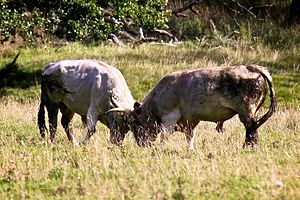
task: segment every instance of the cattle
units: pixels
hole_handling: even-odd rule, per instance
[[[91,136],[95,133],[95,127],[98,120],[109,128],[110,132],[110,141],[115,144],[120,144],[124,138],[129,129],[125,115],[121,113],[106,113],[109,109],[120,107],[132,110],[135,102],[124,78],[120,71],[114,67],[100,61],[94,60],[64,60],[46,65],[42,73],[41,84],[41,99],[38,114],[38,123],[40,134],[44,139],[47,128],[45,124],[45,106],[48,112],[50,135],[50,139],[53,144],[57,127],[57,120],[58,110],[62,113],[61,123],[66,133],[69,140],[75,145],[79,145],[72,133],[70,122],[75,113],[79,114],[86,123],[88,131],[81,143],[86,144]]]
[[[194,130],[197,124],[201,121],[217,122],[217,130],[222,130],[223,122],[231,118],[237,114],[240,120],[244,125],[246,130],[246,139],[243,148],[258,148],[258,133],[257,129],[270,118],[275,111],[276,105],[276,101],[275,92],[270,74],[266,68],[256,65],[243,65],[231,67],[213,67],[198,69],[178,71],[163,77],[144,99],[141,103],[135,102],[133,111],[126,109],[118,108],[110,110],[109,112],[121,112],[129,114],[129,123],[132,131],[139,146],[149,146],[155,141],[158,134],[161,133],[161,144],[163,144],[170,134],[175,131],[179,131],[184,132],[190,149],[193,149],[194,134]],[[258,117],[258,110],[263,104],[269,89],[270,93],[270,106],[267,112],[262,116]]]

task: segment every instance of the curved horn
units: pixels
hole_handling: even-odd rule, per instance
[[[111,91],[111,97],[110,95],[111,103],[112,103],[114,107],[118,107],[118,103],[117,105],[118,102],[117,101],[118,97],[114,96]]]
[[[255,128],[258,128],[264,123],[272,116],[276,109],[276,100],[275,91],[272,82],[272,78],[268,71],[263,67],[256,65],[251,65],[246,67],[251,71],[257,72],[258,73],[262,75],[262,76],[267,82],[270,92],[270,99],[271,103],[269,109],[261,118],[256,121],[256,125]]]
[[[118,108],[113,108],[107,111],[106,110],[106,114],[112,112],[122,112],[128,114],[132,111],[130,110],[125,108],[117,107]]]

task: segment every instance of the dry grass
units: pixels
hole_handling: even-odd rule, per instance
[[[0,89],[9,94],[2,97],[0,103],[0,199],[51,199],[55,198],[74,199],[206,199],[299,199],[300,177],[300,138],[299,75],[299,64],[298,59],[299,51],[295,50],[276,51],[264,46],[257,45],[254,50],[241,43],[235,47],[203,48],[188,42],[175,47],[144,45],[133,48],[120,48],[113,46],[86,46],[73,44],[59,48],[27,49],[22,50],[19,60],[18,76],[12,76],[7,83],[15,83]],[[180,133],[173,134],[165,148],[154,147],[144,149],[137,147],[130,132],[127,137],[122,148],[113,145],[108,142],[108,129],[99,123],[96,133],[85,147],[75,148],[69,143],[61,125],[58,129],[55,146],[50,144],[39,136],[36,122],[39,94],[38,78],[43,67],[47,63],[63,59],[86,59],[101,59],[102,60],[117,67],[122,71],[135,98],[140,101],[160,78],[171,71],[188,68],[205,67],[215,65],[233,65],[249,63],[259,63],[269,68],[273,76],[279,104],[279,111],[260,128],[260,151],[246,151],[241,148],[245,138],[244,128],[236,117],[225,123],[225,134],[217,134],[214,123],[203,122],[198,125],[194,152],[188,152],[184,135]],[[82,139],[85,133],[79,118],[75,117],[73,124],[77,140]],[[2,65],[11,61],[16,52],[1,53]],[[19,78],[22,82],[13,82]],[[24,90],[25,83],[30,82]]]
[[[92,199],[96,198],[107,199],[181,199],[185,198],[192,199],[206,198],[213,199],[298,199],[300,195],[298,188],[300,187],[300,167],[299,163],[300,153],[300,138],[299,133],[300,109],[289,109],[281,108],[260,130],[260,149],[256,151],[246,151],[241,148],[244,140],[244,128],[236,117],[224,123],[226,131],[222,134],[215,132],[215,123],[201,122],[197,128],[196,150],[192,152],[187,151],[187,145],[183,134],[174,132],[165,148],[154,147],[144,149],[137,147],[131,133],[129,133],[122,148],[111,145],[108,141],[108,130],[99,123],[97,132],[86,147],[74,148],[69,144],[61,126],[59,125],[56,145],[51,145],[39,137],[36,122],[36,115],[38,107],[38,102],[34,102],[23,104],[12,101],[0,102],[0,149],[1,153],[0,162],[1,166],[0,177],[0,195],[2,199],[8,198],[19,199],[25,198],[44,199],[59,197],[65,199]],[[73,122],[77,138],[82,138],[85,131],[80,125],[80,120],[77,116]]]

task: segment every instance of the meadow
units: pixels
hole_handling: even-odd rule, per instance
[[[278,50],[262,43],[253,47],[241,42],[233,45],[207,46],[194,42],[184,42],[172,46],[153,44],[145,44],[123,48],[108,44],[86,46],[78,43],[74,43],[59,47],[45,46],[38,48],[22,48],[18,63],[18,67],[9,73],[1,76],[0,99],[0,199],[7,199],[300,199],[300,193],[300,94],[299,47]],[[39,136],[37,125],[37,112],[40,95],[40,75],[45,64],[63,59],[98,59],[117,67],[123,74],[135,99],[140,101],[163,76],[173,71],[190,68],[198,68],[217,65],[224,66],[252,63],[263,65],[269,69],[273,78],[278,102],[277,112],[259,129],[260,145],[259,150],[245,150],[241,148],[245,138],[244,127],[237,117],[225,122],[225,132],[221,134],[215,130],[215,123],[201,122],[197,127],[194,151],[188,151],[184,133],[174,133],[165,147],[161,148],[158,144],[151,148],[140,148],[135,144],[132,133],[128,133],[122,147],[113,146],[108,140],[108,129],[100,123],[97,124],[97,131],[86,146],[75,148],[69,143],[61,125],[59,124],[55,144],[51,144]],[[18,51],[13,48],[2,48],[0,56],[0,70],[12,60]],[[73,126],[77,140],[82,139],[86,131],[77,115],[73,121]],[[266,102],[261,114],[268,108],[269,103]]]

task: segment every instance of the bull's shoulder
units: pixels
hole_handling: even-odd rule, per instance
[[[81,73],[90,74],[94,73],[96,74],[100,72],[102,70],[97,61],[93,60],[60,60],[59,62],[53,63],[48,64],[44,69],[44,73],[49,75],[52,74],[68,74],[66,73],[81,74]]]
[[[49,73],[50,68],[56,63],[50,63],[48,64],[44,67],[42,74],[44,74],[42,75]]]
[[[56,63],[51,63],[47,64],[44,68],[44,71],[48,70],[49,68],[55,64]]]

